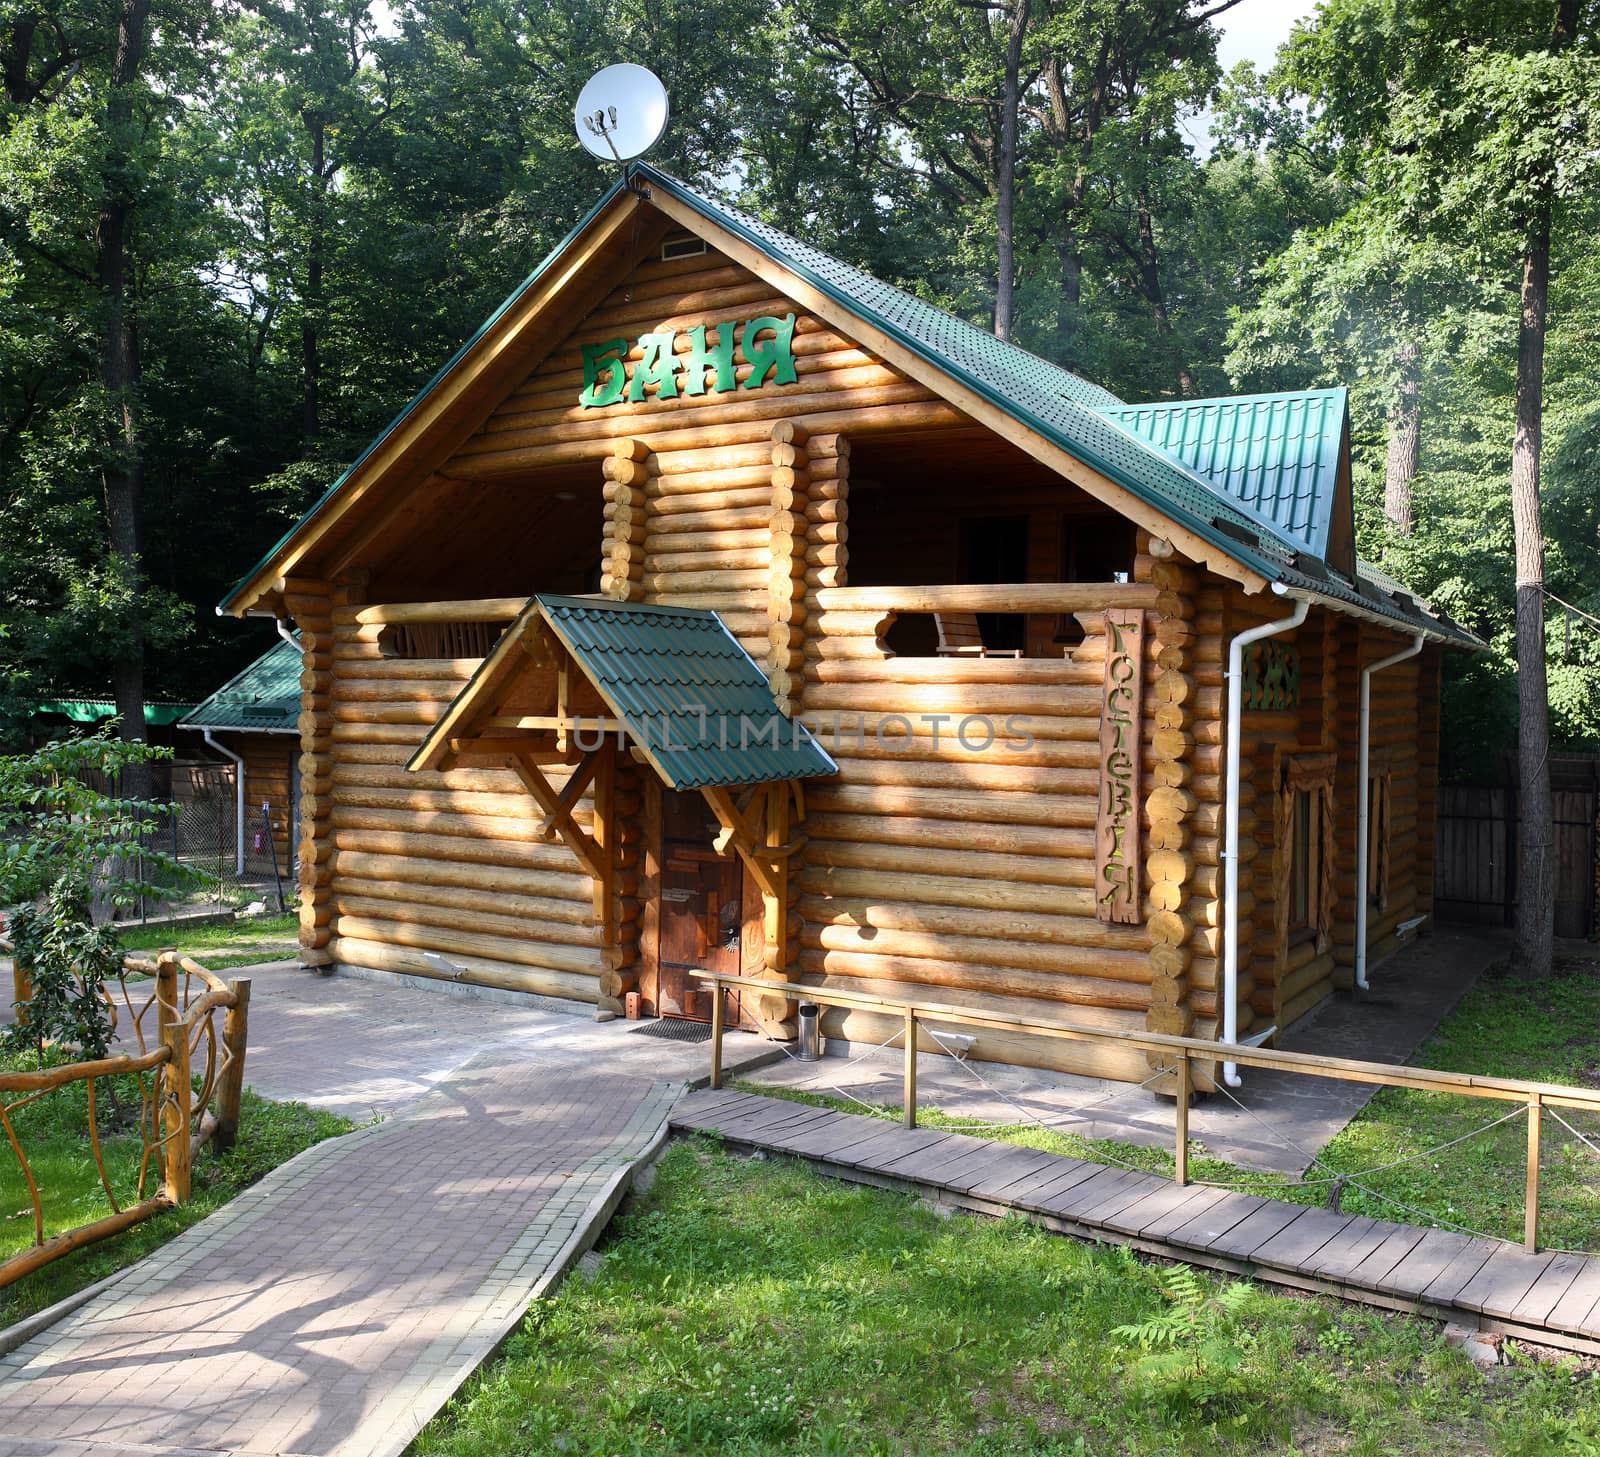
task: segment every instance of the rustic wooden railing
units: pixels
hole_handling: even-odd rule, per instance
[[[28,1187],[34,1227],[33,1246],[0,1263],[0,1289],[77,1248],[112,1235],[190,1198],[193,1155],[208,1143],[219,1152],[233,1144],[240,1119],[251,981],[244,977],[225,982],[190,958],[166,951],[154,960],[125,957],[115,993],[106,988],[117,1039],[135,1042],[137,1051],[30,1072],[0,1072],[0,1123]],[[41,1192],[13,1116],[19,1109],[80,1081],[87,1086],[87,1140],[111,1214],[47,1237]],[[106,1168],[97,1116],[96,1082],[104,1078],[134,1077],[141,1097],[137,1127],[143,1147],[132,1203],[120,1201]],[[147,1196],[153,1162],[159,1167],[160,1190]],[[27,987],[19,974],[16,999],[24,1001]],[[10,954],[12,947],[0,940],[0,952]],[[154,1008],[154,1027],[145,1025]]]
[[[691,974],[725,988],[774,994],[787,999],[899,1017],[904,1021],[903,1121],[906,1128],[916,1128],[917,1078],[917,1028],[923,1021],[963,1027],[990,1028],[1071,1041],[1118,1044],[1171,1058],[1163,1069],[1175,1077],[1175,1181],[1188,1184],[1189,1105],[1194,1084],[1192,1063],[1219,1061],[1362,1084],[1397,1087],[1525,1104],[1528,1115],[1524,1242],[1530,1253],[1538,1250],[1539,1189],[1543,1108],[1556,1107],[1600,1113],[1600,1090],[1278,1050],[1173,1035],[1100,1028],[1030,1019],[1009,1013],[930,1002],[919,1002],[695,969]],[[722,1085],[723,996],[713,996],[710,1087]]]

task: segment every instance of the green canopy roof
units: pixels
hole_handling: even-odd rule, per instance
[[[546,625],[665,782],[676,790],[758,784],[835,775],[838,767],[799,721],[786,718],[778,709],[764,673],[713,611],[540,594],[531,599],[410,759],[408,768],[429,767],[444,741],[493,711],[529,661],[521,646],[528,633]]]
[[[281,640],[177,722],[182,728],[264,732],[297,733],[301,701],[301,655],[297,647]]]
[[[34,711],[42,715],[59,715],[74,723],[95,724],[117,715],[118,709],[113,701],[77,699],[60,699],[41,702]],[[166,726],[178,722],[193,706],[187,703],[146,702],[143,715],[146,726]]]

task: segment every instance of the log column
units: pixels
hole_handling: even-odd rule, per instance
[[[792,854],[776,860],[773,876],[778,893],[763,895],[763,916],[765,976],[790,981],[799,961],[801,921],[794,892],[796,873]],[[771,849],[782,849],[789,841],[792,788],[787,780],[766,785],[765,846]],[[757,1015],[766,1034],[791,1041],[797,1034],[796,1004],[780,996],[764,995],[758,999]]]
[[[1196,867],[1190,848],[1196,799],[1192,786],[1195,739],[1191,731],[1196,693],[1191,667],[1196,634],[1193,595],[1201,585],[1197,570],[1176,560],[1141,557],[1136,563],[1136,576],[1161,588],[1158,609],[1148,618],[1156,659],[1156,677],[1146,698],[1144,731],[1149,753],[1151,786],[1145,803],[1149,832],[1147,912],[1152,979],[1146,1029],[1163,1034],[1190,1035],[1195,1025],[1190,999],[1191,933],[1195,921],[1189,903]],[[1159,1092],[1176,1092],[1174,1074],[1154,1085]],[[1171,1060],[1160,1054],[1150,1054],[1150,1065],[1158,1068]]]
[[[807,434],[803,426],[791,421],[779,421],[771,430],[771,481],[768,680],[778,707],[786,716],[794,713],[801,683],[806,629],[805,575],[810,523],[806,515],[809,487]]]
[[[642,601],[643,593],[647,485],[657,472],[656,460],[647,443],[636,439],[616,440],[610,456],[603,462],[605,508],[601,587],[602,594],[614,601]]]
[[[331,964],[334,847],[331,822],[333,650],[332,595],[325,582],[292,580],[285,585],[284,604],[299,626],[302,654],[300,732],[301,754],[298,867],[300,963],[311,968]]]
[[[610,919],[604,952],[605,969],[601,976],[599,1005],[605,1010],[621,1011],[625,994],[639,989],[638,970],[640,951],[641,914],[640,883],[643,835],[644,786],[641,771],[630,755],[610,746],[611,766],[596,778],[596,828],[605,823],[603,849],[612,865],[613,887],[609,905],[602,910]]]
[[[806,516],[808,524],[805,581],[809,591],[847,585],[848,548],[847,543],[848,489],[850,442],[845,435],[814,435],[808,443],[810,487]]]

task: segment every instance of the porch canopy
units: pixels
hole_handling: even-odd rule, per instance
[[[804,815],[799,780],[836,775],[838,767],[805,727],[781,714],[762,671],[713,611],[540,594],[532,597],[407,763],[411,771],[439,771],[465,764],[510,767],[544,811],[543,833],[566,843],[595,881],[596,911],[609,931],[616,837],[615,766],[621,745],[650,766],[669,789],[701,792],[720,824],[718,853],[739,853],[766,897],[784,899],[785,866],[801,842],[787,839],[790,795],[799,821]],[[573,817],[578,801],[593,786],[592,831]],[[757,791],[785,786],[784,814],[775,814],[773,794]],[[568,772],[559,788],[545,773],[558,765]]]

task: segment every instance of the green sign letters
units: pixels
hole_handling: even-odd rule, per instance
[[[578,401],[585,407],[603,407],[625,400],[638,404],[651,397],[665,399],[702,396],[708,388],[718,395],[736,390],[740,365],[749,367],[742,386],[749,391],[761,388],[770,379],[779,386],[797,382],[793,345],[796,315],[770,316],[687,329],[688,353],[678,354],[676,331],[650,332],[640,336],[633,346],[623,337],[581,346],[585,382]],[[634,348],[641,354],[636,363],[630,359]]]

